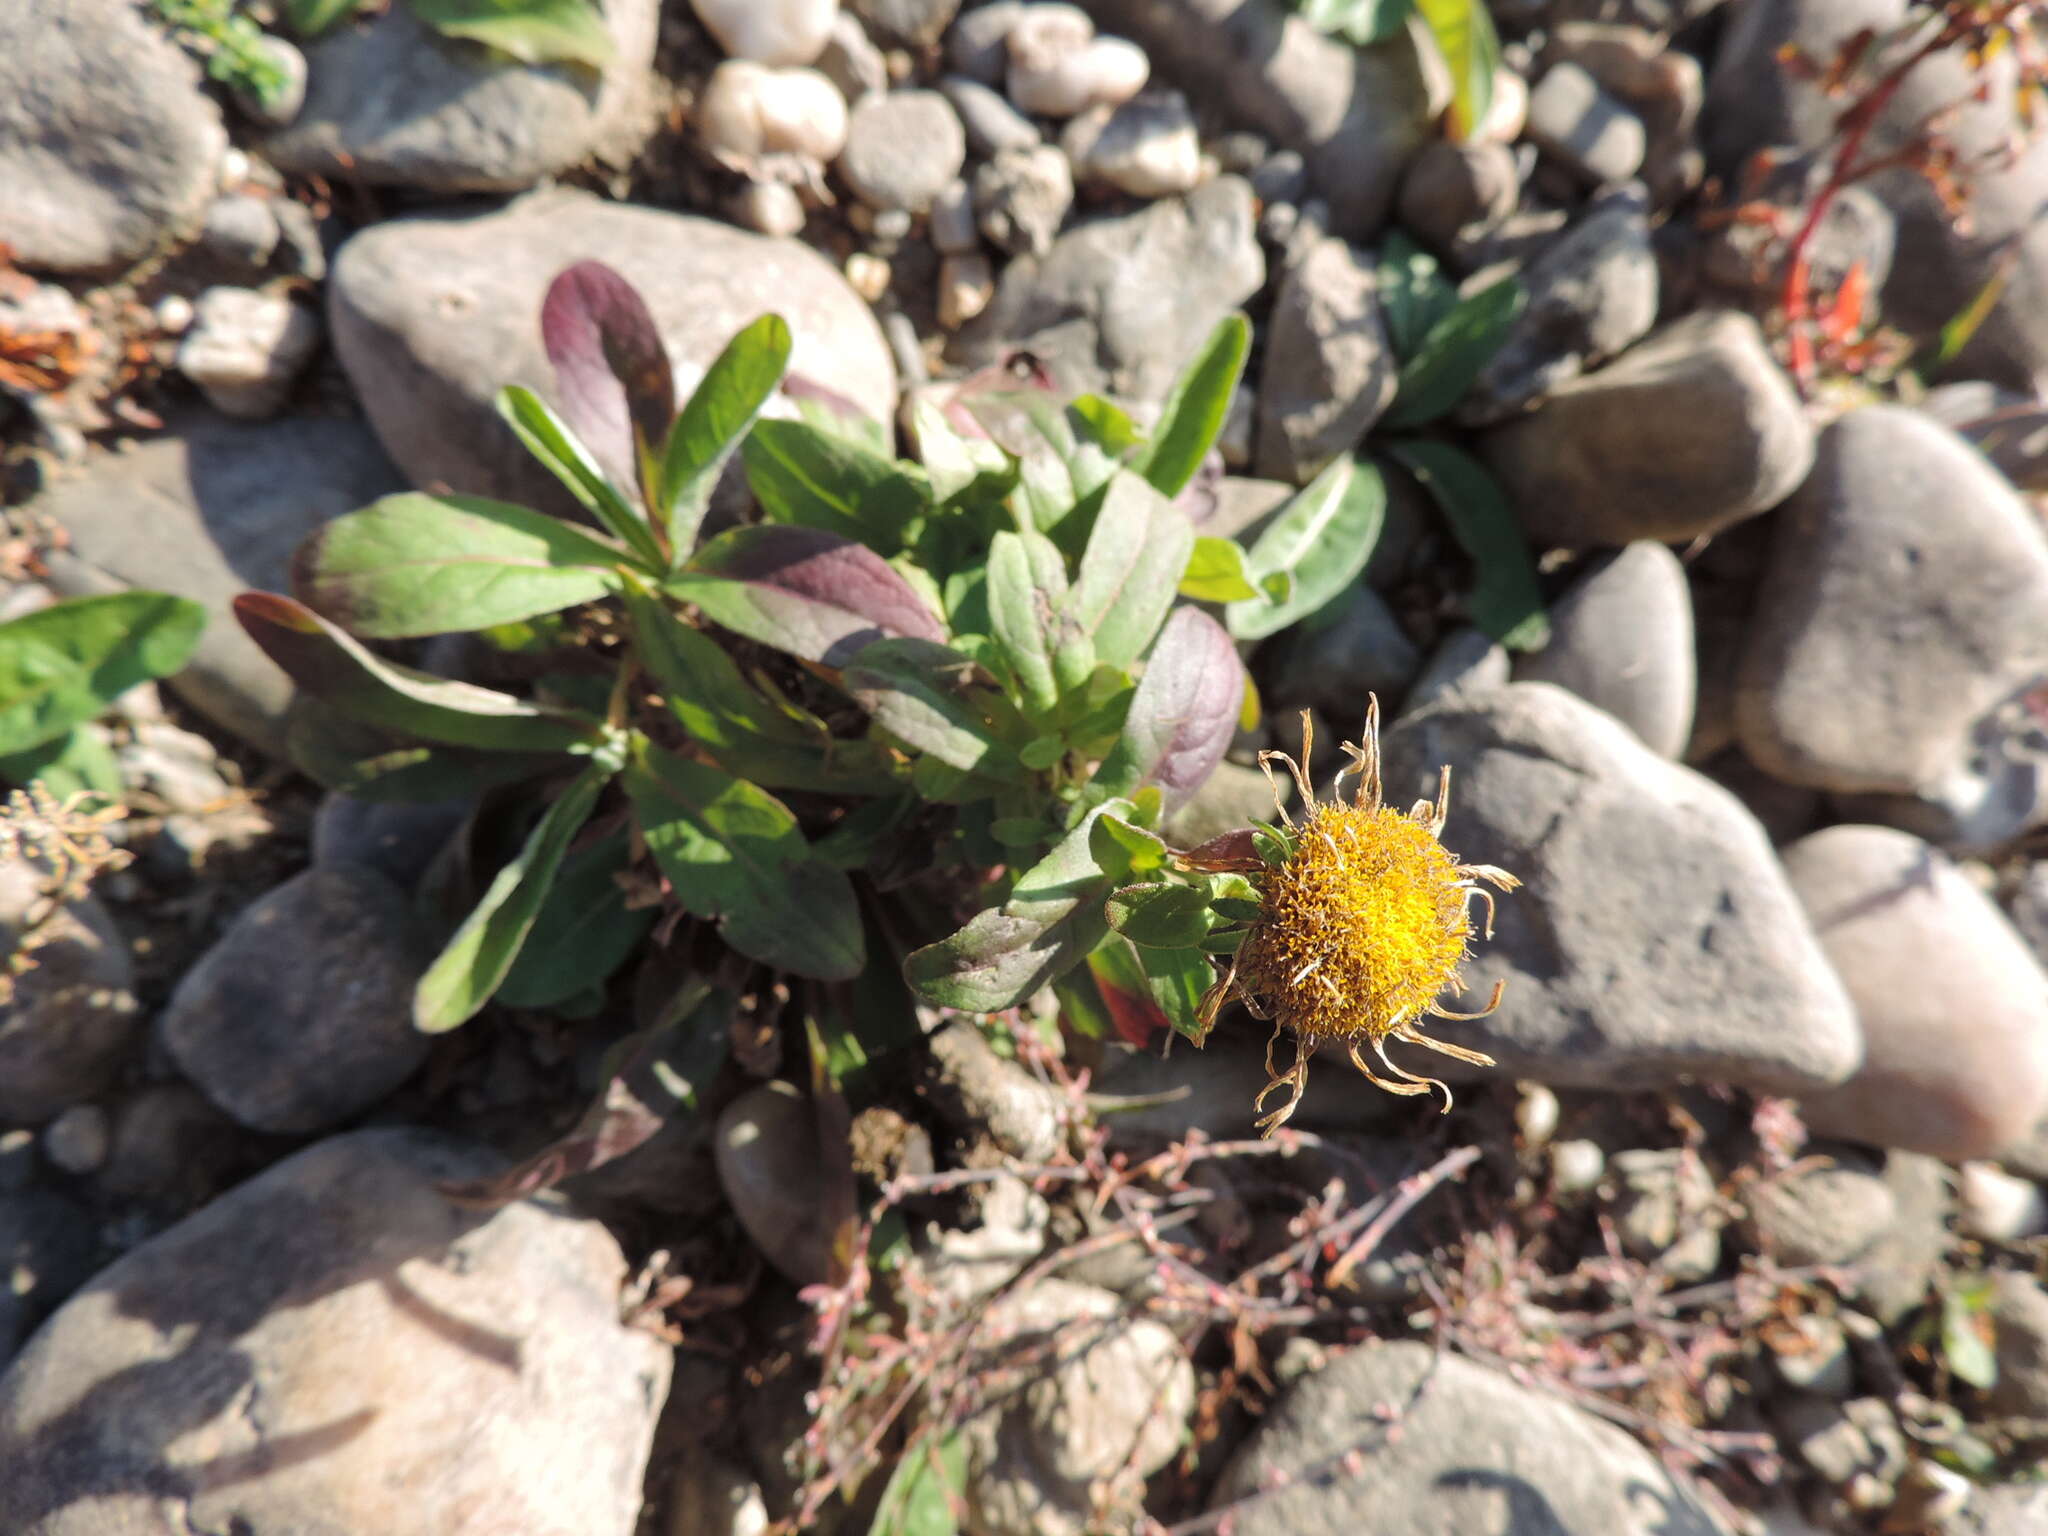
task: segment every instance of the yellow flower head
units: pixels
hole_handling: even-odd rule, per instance
[[[1258,910],[1227,972],[1204,997],[1201,1018],[1206,1026],[1232,995],[1276,1026],[1267,1059],[1269,1078],[1256,1107],[1283,1086],[1292,1090],[1285,1104],[1258,1122],[1267,1135],[1292,1115],[1304,1092],[1309,1056],[1325,1042],[1346,1042],[1352,1062],[1375,1086],[1403,1096],[1441,1090],[1448,1112],[1451,1092],[1440,1080],[1412,1075],[1386,1057],[1388,1039],[1406,1041],[1474,1065],[1492,1066],[1491,1057],[1424,1036],[1424,1017],[1483,1018],[1498,1005],[1504,984],[1497,984],[1486,1007],[1471,1015],[1446,1011],[1436,1001],[1445,989],[1460,991],[1459,968],[1468,954],[1473,898],[1486,902],[1486,935],[1491,937],[1493,898],[1480,881],[1509,892],[1520,882],[1493,866],[1461,864],[1438,840],[1448,809],[1449,768],[1443,768],[1436,800],[1420,800],[1405,814],[1381,803],[1377,699],[1370,701],[1362,745],[1344,744],[1350,764],[1338,774],[1331,801],[1318,804],[1304,769],[1312,747],[1311,719],[1304,710],[1301,762],[1277,751],[1259,757],[1281,800],[1274,762],[1286,765],[1307,811],[1299,824],[1279,805],[1288,829],[1255,865],[1236,863],[1258,890]],[[1283,1074],[1276,1066],[1275,1047],[1290,1032],[1297,1045],[1293,1066]],[[1390,1077],[1379,1076],[1359,1052],[1369,1044]],[[1348,803],[1341,794],[1345,778],[1358,781]]]

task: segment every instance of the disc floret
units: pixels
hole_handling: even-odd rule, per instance
[[[1385,1091],[1403,1095],[1440,1091],[1448,1112],[1452,1096],[1445,1082],[1406,1071],[1387,1058],[1388,1040],[1406,1041],[1472,1065],[1493,1066],[1492,1057],[1424,1035],[1426,1017],[1466,1020],[1484,1017],[1498,1006],[1505,985],[1497,982],[1485,1007],[1473,1013],[1450,1012],[1438,1003],[1443,991],[1461,992],[1460,969],[1470,950],[1472,900],[1486,903],[1485,935],[1491,937],[1494,901],[1484,883],[1511,892],[1520,882],[1491,865],[1460,863],[1439,841],[1448,810],[1449,768],[1442,769],[1436,799],[1417,801],[1406,814],[1382,804],[1377,699],[1370,702],[1362,743],[1343,745],[1350,764],[1337,775],[1330,801],[1318,803],[1304,767],[1311,754],[1313,728],[1303,712],[1301,761],[1277,751],[1260,753],[1284,825],[1259,840],[1260,867],[1246,872],[1259,903],[1229,968],[1202,1000],[1204,1025],[1233,997],[1276,1026],[1267,1055],[1269,1078],[1256,1106],[1286,1087],[1287,1101],[1258,1122],[1267,1135],[1292,1116],[1304,1092],[1309,1058],[1321,1044],[1343,1044],[1357,1070]],[[1285,765],[1306,811],[1298,823],[1283,803],[1274,764]],[[1294,1064],[1283,1073],[1275,1062],[1277,1046],[1289,1034],[1295,1042]],[[1386,1077],[1360,1054],[1369,1045]],[[1357,780],[1348,801],[1342,793],[1346,779]]]

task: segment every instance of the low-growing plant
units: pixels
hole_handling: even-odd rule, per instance
[[[184,43],[203,57],[209,77],[266,105],[276,102],[289,83],[283,64],[266,45],[264,31],[236,0],[149,0],[159,19],[177,32]]]
[[[1501,64],[1500,42],[1485,0],[1294,0],[1295,9],[1317,30],[1363,47],[1389,43],[1406,32],[1411,16],[1419,16],[1445,66],[1452,84],[1450,127],[1459,138],[1469,137],[1491,107],[1495,75]]]
[[[611,61],[614,45],[601,12],[590,0],[391,0],[409,6],[420,21],[443,35],[480,43],[527,64],[569,61],[599,69]],[[365,11],[371,0],[284,0],[285,17],[301,36],[314,40]]]

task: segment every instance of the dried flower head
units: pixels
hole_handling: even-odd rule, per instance
[[[1284,1086],[1291,1090],[1285,1103],[1258,1122],[1266,1135],[1290,1118],[1304,1093],[1309,1057],[1323,1043],[1344,1042],[1354,1065],[1377,1087],[1403,1096],[1441,1090],[1448,1112],[1451,1093],[1442,1081],[1409,1073],[1387,1058],[1387,1040],[1407,1041],[1473,1065],[1495,1065],[1482,1053],[1431,1039],[1422,1032],[1425,1016],[1464,1020],[1484,1017],[1497,1007],[1505,984],[1497,983],[1485,1008],[1470,1014],[1447,1011],[1437,1001],[1446,988],[1457,993],[1471,935],[1470,906],[1475,897],[1486,902],[1486,935],[1490,938],[1495,905],[1482,880],[1508,892],[1520,882],[1494,866],[1462,864],[1438,841],[1448,809],[1449,768],[1443,768],[1436,799],[1419,801],[1405,814],[1382,804],[1376,698],[1369,705],[1362,744],[1343,744],[1350,764],[1338,773],[1329,803],[1317,803],[1305,770],[1313,742],[1309,715],[1303,711],[1301,762],[1279,752],[1260,753],[1286,828],[1265,842],[1257,867],[1245,870],[1258,893],[1258,909],[1228,969],[1203,999],[1201,1019],[1206,1026],[1232,995],[1276,1027],[1267,1055],[1269,1079],[1255,1107]],[[1274,762],[1285,764],[1308,812],[1298,825],[1281,802]],[[1284,1034],[1295,1037],[1295,1062],[1285,1073],[1277,1069],[1274,1052]],[[1389,1076],[1380,1076],[1360,1053],[1368,1044]],[[1341,794],[1345,778],[1359,781],[1348,803]]]

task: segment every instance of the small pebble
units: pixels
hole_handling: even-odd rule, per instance
[[[734,197],[732,211],[735,221],[764,235],[779,237],[798,235],[805,226],[806,216],[802,201],[793,187],[781,182],[748,182]]]
[[[794,68],[779,69],[735,59],[715,69],[696,105],[694,120],[699,139],[716,154],[743,165],[762,155],[785,152],[803,155],[822,163],[836,159],[847,142],[848,116],[844,97],[828,78],[814,70]]]
[[[1527,132],[1546,154],[1587,182],[1613,184],[1624,182],[1641,168],[1646,146],[1644,124],[1604,91],[1587,71],[1573,63],[1560,63],[1549,70],[1529,97]]]
[[[1080,180],[1105,184],[1134,197],[1155,198],[1188,192],[1202,180],[1203,160],[1195,123],[1184,96],[1176,91],[1149,91],[1116,108],[1095,107],[1075,117],[1061,137],[1061,145]]]
[[[1958,1177],[1958,1225],[1965,1234],[1993,1242],[2017,1242],[2048,1231],[2048,1204],[2038,1183],[2010,1174],[1991,1162],[1969,1162],[1962,1165]]]
[[[994,246],[1014,254],[1045,254],[1074,202],[1074,183],[1067,157],[1055,146],[1041,144],[1029,148],[1002,152],[975,171],[974,198],[981,231]]]
[[[178,294],[167,294],[158,300],[154,308],[154,318],[160,331],[167,336],[180,336],[190,329],[195,317],[194,306],[188,298]]]
[[[964,128],[952,104],[940,92],[908,90],[866,99],[851,113],[837,169],[858,198],[877,210],[897,209],[923,214],[938,194],[959,177],[967,156]]]
[[[930,236],[933,246],[943,255],[961,255],[977,250],[980,243],[971,190],[963,179],[956,178],[934,198],[928,215]]]
[[[960,14],[946,33],[945,51],[948,68],[954,75],[991,87],[1001,85],[1007,64],[1007,35],[1027,9],[1019,0],[992,0],[992,3],[976,6]]]
[[[1063,4],[1031,5],[1008,33],[1007,95],[1019,110],[1035,116],[1066,118],[1098,105],[1118,105],[1136,95],[1149,79],[1149,61],[1140,47],[1124,39],[1095,37],[1092,20],[1076,7]]]
[[[1039,130],[996,91],[975,81],[950,75],[939,82],[939,88],[960,116],[970,149],[977,157],[988,158],[1003,150],[1030,147],[1043,141]]]
[[[1309,185],[1303,156],[1292,150],[1280,150],[1269,156],[1252,171],[1249,179],[1254,192],[1262,204],[1297,203],[1308,193]]]
[[[1549,1149],[1553,1188],[1560,1194],[1576,1194],[1591,1190],[1598,1184],[1605,1172],[1605,1157],[1600,1145],[1590,1140],[1571,1140],[1553,1144]]]
[[[866,252],[855,252],[847,257],[844,266],[845,275],[849,283],[862,298],[871,304],[878,302],[887,291],[892,277],[891,266],[886,260]]]
[[[1515,1111],[1515,1119],[1525,1147],[1534,1149],[1548,1143],[1556,1131],[1560,1118],[1560,1104],[1555,1092],[1543,1084],[1530,1082],[1519,1085],[1519,1096]]]
[[[889,84],[888,68],[881,50],[868,38],[857,17],[842,12],[835,20],[825,47],[813,64],[815,68],[833,82],[848,102],[858,102],[868,95],[886,91]]]
[[[229,287],[207,289],[198,302],[195,323],[178,347],[177,366],[223,414],[249,419],[265,419],[280,412],[298,376],[320,343],[321,327],[314,311],[281,294]]]
[[[69,1107],[47,1126],[43,1133],[43,1150],[51,1163],[63,1171],[82,1176],[95,1172],[104,1165],[108,1154],[110,1130],[108,1117],[104,1109],[96,1105],[87,1104]]]
[[[771,65],[806,65],[815,60],[825,47],[838,11],[837,0],[691,0],[692,9],[730,57]]]
[[[948,330],[956,329],[982,312],[993,297],[995,286],[994,272],[986,254],[975,253],[947,257],[941,264],[939,274],[938,314],[941,325]]]

